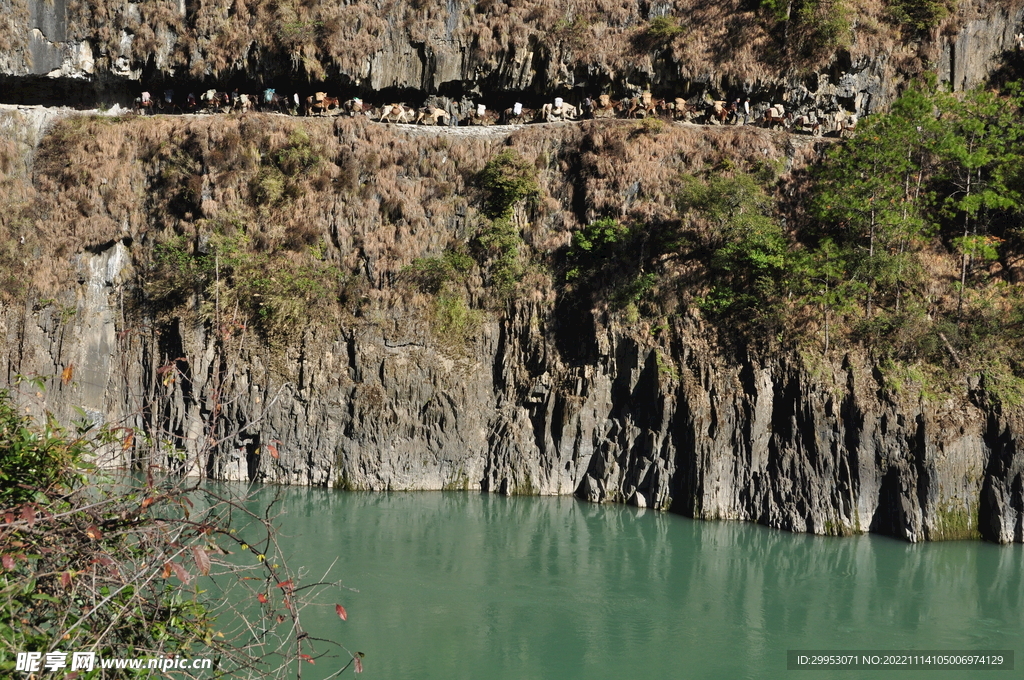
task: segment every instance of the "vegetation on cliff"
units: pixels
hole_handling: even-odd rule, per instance
[[[56,654],[65,671],[73,670],[71,652],[95,653],[95,667],[78,666],[82,677],[105,677],[99,659],[172,659],[183,656],[211,661],[213,677],[294,677],[295,666],[329,652],[324,639],[315,644],[302,626],[301,614],[310,592],[322,591],[332,584],[298,584],[277,550],[273,517],[222,490],[171,478],[155,479],[154,467],[142,460],[139,478],[109,477],[90,462],[107,447],[131,447],[136,433],[128,428],[98,428],[82,419],[74,432],[62,428],[49,414],[41,423],[19,412],[8,390],[0,390],[0,641],[7,652],[0,662],[0,670],[14,676],[16,653]],[[361,669],[359,654],[350,654],[349,664]],[[45,389],[39,378],[30,385],[35,390]]]
[[[433,3],[416,0],[359,1],[342,3],[256,2],[241,5],[225,0],[181,5],[173,0],[153,0],[143,3],[76,0],[68,4],[69,38],[91,41],[101,68],[123,59],[135,68],[149,68],[194,78],[222,78],[238,73],[315,81],[338,78],[347,83],[374,78],[372,64],[383,55],[422,51],[425,64],[452,45],[467,55],[457,73],[447,71],[442,80],[476,80],[478,75],[505,87],[517,76],[507,65],[531,60],[548,85],[565,85],[564,73],[601,72],[607,81],[636,65],[637,59],[670,60],[686,78],[704,78],[712,65],[722,76],[752,81],[778,75],[782,67],[803,71],[832,63],[837,50],[848,50],[853,60],[883,50],[920,66],[922,55],[902,38],[923,36],[944,22],[954,24],[966,17],[973,4],[946,0],[892,0],[882,3],[860,3],[847,0],[731,0],[717,4],[680,0],[654,6],[638,1],[600,0],[584,5],[575,2],[534,0]],[[14,0],[13,7],[24,12],[24,0]],[[414,87],[420,83],[406,82],[399,86]]]
[[[1005,351],[1020,339],[1021,171],[1023,154],[1018,90],[948,95],[921,86],[908,91],[890,113],[865,119],[854,139],[834,144],[814,163],[815,145],[804,145],[785,171],[786,136],[748,128],[648,130],[627,122],[589,123],[550,134],[528,128],[512,135],[509,148],[485,139],[456,142],[442,134],[404,138],[362,121],[300,122],[254,115],[212,120],[120,121],[80,118],[60,123],[39,150],[32,187],[8,173],[3,242],[11,280],[25,285],[30,249],[55,258],[126,237],[139,241],[137,263],[147,266],[140,303],[162,313],[195,315],[231,335],[250,327],[271,338],[314,319],[355,319],[371,306],[433,307],[442,329],[466,340],[493,303],[527,293],[562,297],[577,306],[607,305],[653,321],[697,308],[718,326],[821,352],[862,344],[884,365],[913,366],[947,376],[980,371],[1002,384],[1018,371]],[[44,293],[54,285],[37,277],[32,285]],[[11,300],[20,294],[14,285],[4,292]],[[61,273],[56,264],[39,277]]]

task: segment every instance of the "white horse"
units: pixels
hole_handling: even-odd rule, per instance
[[[560,120],[575,120],[578,115],[578,109],[572,105],[559,101],[554,104],[548,103],[544,104],[541,111],[542,119],[548,122],[554,122]]]

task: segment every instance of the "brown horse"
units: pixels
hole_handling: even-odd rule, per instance
[[[708,108],[706,117],[707,123],[724,125],[730,116],[730,112],[727,106],[727,102],[723,100],[714,100]]]
[[[688,121],[692,119],[697,111],[683,98],[676,98],[668,105],[673,120],[679,120]]]
[[[761,120],[762,125],[770,129],[774,129],[779,126],[787,127],[791,124],[792,118],[792,114],[784,111],[781,106],[777,107],[773,106],[768,109],[764,114]]]
[[[518,115],[515,107],[511,107],[504,110],[499,117],[499,123],[507,125],[520,124],[524,124],[533,120],[537,114],[534,110],[520,106]]]
[[[342,106],[343,110],[351,117],[364,111],[365,105],[363,101],[359,98],[353,98],[346,101]]]
[[[218,92],[215,90],[211,89],[204,92],[200,98],[204,105],[204,109],[209,112],[222,112],[226,110],[230,107],[230,95],[226,92]]]
[[[795,131],[806,132],[812,135],[817,136],[821,134],[821,122],[819,118],[808,114],[796,116],[793,120],[793,127]]]
[[[306,117],[315,113],[326,115],[330,110],[340,108],[339,98],[326,96],[320,97],[310,96],[306,98]]]
[[[151,114],[155,112],[154,101],[147,96],[136,97],[133,104],[132,111],[137,114]]]
[[[276,92],[265,92],[261,101],[260,110],[265,111],[274,111],[287,114],[289,106],[289,98]]]
[[[619,106],[620,102],[611,99],[610,95],[606,94],[602,94],[596,100],[593,112],[594,118],[611,118],[616,116],[616,111]]]

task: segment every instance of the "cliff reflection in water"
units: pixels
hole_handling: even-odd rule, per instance
[[[361,494],[288,487],[283,490],[283,546],[313,575],[319,576],[337,556],[334,576],[359,592],[338,592],[349,611],[349,621],[341,625],[328,598],[312,629],[338,632],[348,648],[365,652],[366,678],[546,678],[671,677],[786,678],[786,649],[1011,649],[1023,634],[1022,545],[999,546],[972,541],[913,545],[881,537],[827,538],[792,534],[734,522],[696,522],[674,515],[582,503],[570,498],[534,498],[458,493]],[[320,678],[332,671],[330,662],[311,669]],[[962,673],[932,672],[928,677],[968,677]],[[833,677],[859,677],[848,670]]]

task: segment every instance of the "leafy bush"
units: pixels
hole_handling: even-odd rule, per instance
[[[448,250],[440,257],[418,258],[402,272],[406,277],[415,282],[418,287],[425,293],[438,294],[450,284],[463,282],[475,263],[471,256],[461,251]]]
[[[843,0],[804,0],[797,13],[798,22],[803,36],[801,47],[806,56],[814,56],[821,53],[828,53],[840,49],[848,48],[852,39],[852,24],[850,11]]]
[[[790,243],[774,216],[775,203],[753,176],[743,173],[737,173],[732,176],[716,176],[704,179],[685,175],[682,189],[677,198],[677,206],[682,214],[707,223],[710,229],[705,239],[712,252],[709,266],[715,285],[702,304],[706,309],[717,312],[739,311],[745,309],[769,309],[776,303],[786,278],[795,276],[800,262],[790,256]]]
[[[616,246],[625,240],[629,234],[629,229],[613,218],[600,218],[573,234],[573,242],[567,253],[568,267],[565,274],[565,280],[571,281],[583,276],[588,276],[616,256]]]
[[[953,8],[948,0],[889,0],[888,15],[890,21],[919,33],[924,33],[932,29],[948,16]]]
[[[476,238],[476,243],[487,268],[489,283],[495,290],[499,297],[506,297],[511,294],[516,284],[522,277],[524,268],[521,255],[524,244],[521,235],[508,217],[502,217],[491,222]]]
[[[31,418],[20,414],[11,399],[9,390],[0,389],[0,510],[9,509],[51,494],[69,491],[81,484],[79,473],[85,469],[83,460],[89,449],[86,441],[80,437],[70,437],[49,415],[41,427],[34,426]]]
[[[69,433],[49,418],[41,425],[19,414],[8,391],[0,391],[0,511],[0,646],[9,651],[42,653],[78,650],[93,652],[101,659],[116,657],[173,658],[176,654],[216,659],[215,677],[290,677],[296,664],[327,651],[322,643],[339,646],[304,630],[301,620],[308,586],[322,593],[324,584],[298,584],[277,550],[271,518],[250,508],[245,499],[232,499],[194,485],[154,479],[160,460],[147,460],[143,478],[107,478],[85,462],[102,445],[133,448],[136,432],[127,428],[104,428],[90,436]],[[0,674],[14,678],[16,660],[8,653],[0,661]],[[206,586],[191,585],[200,575],[212,577]],[[360,669],[358,653],[346,655]],[[99,667],[81,676],[100,677]]]
[[[678,25],[677,20],[671,16],[661,16],[653,18],[649,21],[646,32],[651,39],[660,43],[665,43],[669,42],[683,31],[682,27]]]
[[[504,149],[487,163],[480,175],[480,183],[487,193],[486,212],[492,219],[507,218],[511,216],[514,205],[521,200],[535,197],[540,193],[536,178],[536,168],[511,149]]]

